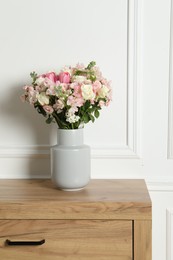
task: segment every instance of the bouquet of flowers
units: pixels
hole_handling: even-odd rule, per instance
[[[103,106],[108,106],[111,100],[111,89],[110,84],[102,75],[94,60],[86,67],[82,64],[78,64],[74,67],[64,67],[59,73],[51,72],[39,75],[33,71],[30,75],[32,79],[32,84],[24,86],[24,93],[21,97],[22,101],[28,102],[41,114],[46,118],[46,123],[50,124],[52,122],[57,123],[60,129],[75,129],[83,127],[84,123],[88,123],[90,121],[94,122],[95,118],[99,118],[100,111]]]

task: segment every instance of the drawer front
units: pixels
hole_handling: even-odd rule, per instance
[[[41,258],[41,260],[59,260],[63,259],[70,260],[132,260],[132,221],[106,220],[4,220],[0,220],[0,255],[2,260],[33,260]],[[24,242],[28,241],[33,242],[40,243],[40,245],[14,245],[8,245],[7,240],[12,241],[8,243],[20,242]]]

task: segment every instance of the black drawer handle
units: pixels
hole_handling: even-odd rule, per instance
[[[45,243],[45,239],[38,241],[12,241],[8,239],[7,238],[6,243],[7,245],[12,246],[34,246],[41,245]]]

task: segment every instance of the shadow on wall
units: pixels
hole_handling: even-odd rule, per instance
[[[45,118],[36,111],[31,105],[27,103],[23,103],[20,98],[23,93],[22,86],[24,86],[20,83],[15,85],[8,88],[8,95],[4,96],[0,103],[0,113],[2,113],[4,121],[1,125],[2,135],[1,134],[2,141],[6,140],[3,146],[7,147],[11,147],[15,149],[15,150],[19,149],[19,153],[26,152],[33,148],[37,150],[41,147],[48,146],[56,143],[56,126],[48,125],[45,122]],[[50,163],[49,156],[37,156],[37,158],[31,154],[27,156],[27,170],[26,168],[27,177],[30,178],[41,177],[50,175]],[[9,139],[6,138],[9,137]]]

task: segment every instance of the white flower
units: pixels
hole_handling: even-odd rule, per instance
[[[74,123],[79,121],[80,117],[75,115],[72,116],[67,118],[66,121],[70,123]]]
[[[71,107],[68,111],[67,113],[66,111],[66,121],[70,123],[74,123],[78,121],[79,121],[80,117],[75,115],[75,111],[76,112],[79,110],[75,107]]]
[[[49,98],[46,94],[45,92],[41,92],[40,94],[37,94],[37,98],[39,103],[43,106],[44,105],[48,105],[49,103]]]
[[[92,85],[84,85],[84,83],[81,87],[82,93],[83,98],[86,100],[91,100],[95,98],[95,95],[93,91]]]
[[[37,78],[35,82],[38,86],[40,86],[44,84],[45,82],[45,78],[40,76],[40,77]]]
[[[78,122],[80,118],[81,117],[77,116],[74,114],[70,116],[68,115],[70,114],[66,113],[67,118],[66,119],[67,122],[72,123]],[[68,116],[69,116],[69,117],[68,118]]]
[[[109,88],[104,85],[102,85],[102,87],[98,92],[98,97],[101,98],[106,98],[107,97],[109,92]]]

